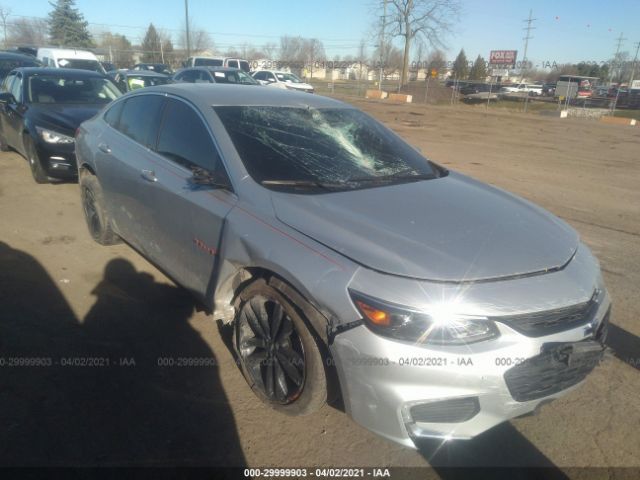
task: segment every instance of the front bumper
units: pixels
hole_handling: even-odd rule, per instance
[[[60,179],[70,179],[77,178],[77,164],[74,150],[75,144],[65,144],[61,145],[49,144],[41,141],[36,146],[36,151],[39,159],[48,176]]]
[[[603,348],[599,347],[606,333],[610,304],[608,293],[604,289],[598,300],[598,307],[587,323],[550,335],[534,338],[523,335],[505,324],[497,323],[501,336],[494,340],[459,347],[420,346],[399,342],[374,334],[364,324],[336,335],[331,349],[338,371],[347,413],[358,423],[380,435],[407,446],[415,447],[414,438],[469,439],[504,421],[530,413],[541,405],[565,394],[580,384],[602,357]]]

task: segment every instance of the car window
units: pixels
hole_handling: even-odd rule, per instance
[[[164,102],[164,97],[157,95],[139,95],[127,99],[122,111],[118,125],[118,130],[135,141],[149,148],[153,148],[157,134],[157,130]]]
[[[237,60],[229,60],[228,62],[228,66],[234,68],[239,68],[239,65]]]
[[[265,78],[265,72],[257,72],[253,77],[258,80],[264,80]]]
[[[276,81],[275,76],[270,72],[266,72],[265,75],[265,79],[268,81]]]
[[[15,78],[16,73],[12,72],[3,80],[2,85],[2,90],[5,92],[10,92],[12,82]]]
[[[180,77],[180,81],[184,82],[193,83],[195,82],[197,71],[193,70],[189,70],[187,71],[182,73],[182,76]]]
[[[240,67],[243,71],[248,72],[250,71],[250,66],[248,62],[246,61],[240,61]]]
[[[403,182],[418,177],[438,176],[438,171],[416,150],[372,118],[356,109],[344,108],[317,109],[308,107],[246,106],[221,106],[213,108],[222,122],[249,174],[258,182],[296,181],[321,183],[342,184],[347,188],[355,188],[364,183],[371,185],[373,181]]]
[[[26,97],[30,103],[54,103],[67,104],[71,103],[88,104],[106,104],[119,97],[121,93],[110,79],[98,76],[90,77],[69,76],[63,73],[45,74],[34,74],[28,77]]]
[[[195,166],[205,168],[210,171],[218,171],[220,167],[220,160],[217,150],[209,132],[203,121],[193,108],[181,101],[169,99],[164,113],[164,117],[158,139],[157,152],[172,161],[188,168]]]
[[[107,110],[103,117],[106,123],[107,123],[114,128],[118,129],[118,124],[123,107],[126,102],[122,101],[117,103]]]
[[[22,101],[22,78],[21,74],[18,73],[15,78],[15,79],[11,85],[10,90],[10,91],[18,103]]]
[[[202,70],[199,70],[195,72],[195,83],[211,83],[211,79],[209,75],[206,71]]]

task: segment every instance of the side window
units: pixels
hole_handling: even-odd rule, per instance
[[[183,73],[183,75],[181,79],[181,81],[190,83],[194,83],[196,78],[197,71],[191,70],[188,71]]]
[[[205,70],[200,70],[196,72],[195,81],[195,83],[211,83],[211,79],[208,73],[209,72],[203,71]]]
[[[22,103],[22,78],[21,74],[17,74],[13,83],[12,83],[10,92],[12,93],[18,103]]]
[[[265,80],[265,72],[257,72],[254,76],[255,79],[258,80]]]
[[[267,81],[271,82],[275,82],[276,80],[275,76],[270,72],[267,72],[265,77]]]
[[[157,95],[139,95],[130,98],[126,101],[122,110],[118,124],[118,130],[135,141],[146,147],[151,148],[155,145],[155,140],[164,102],[164,97]]]
[[[228,66],[234,68],[239,68],[239,65],[238,60],[229,60],[228,62]]]
[[[201,167],[211,171],[218,171],[221,164],[219,156],[210,134],[203,121],[191,107],[182,101],[168,99],[158,140],[157,152],[170,160],[188,168],[195,166]]]
[[[107,110],[103,117],[106,123],[112,127],[118,130],[118,124],[120,117],[125,101],[120,101]]]

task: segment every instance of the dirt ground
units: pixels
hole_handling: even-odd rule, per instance
[[[85,356],[106,358],[110,366],[0,367],[0,465],[133,465],[366,466],[544,466],[560,478],[584,473],[571,467],[640,467],[640,295],[640,128],[603,125],[598,122],[486,111],[481,107],[448,107],[397,105],[348,99],[385,123],[437,162],[525,197],[557,214],[574,226],[599,258],[614,304],[609,344],[617,353],[595,371],[581,388],[542,409],[539,415],[508,422],[467,443],[426,443],[417,451],[397,446],[359,427],[337,408],[327,407],[307,419],[284,417],[263,406],[250,392],[215,324],[182,291],[126,245],[100,247],[90,239],[83,219],[77,184],[35,185],[25,160],[15,153],[0,153],[0,358],[15,355],[60,359]],[[170,367],[158,365],[158,358],[199,357],[202,367]],[[435,475],[451,477],[451,470],[436,468]]]

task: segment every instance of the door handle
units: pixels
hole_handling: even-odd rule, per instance
[[[111,150],[109,146],[105,143],[101,143],[99,144],[98,145],[98,149],[105,153],[110,154],[111,152]]]
[[[141,174],[142,178],[150,182],[157,182],[157,177],[155,176],[155,172],[151,170],[141,170]]]

